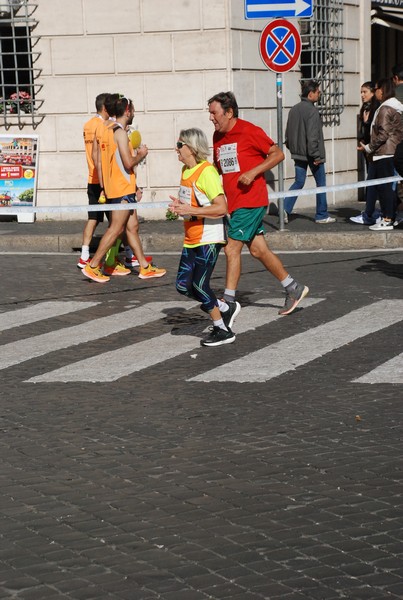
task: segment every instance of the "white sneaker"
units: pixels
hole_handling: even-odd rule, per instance
[[[283,211],[284,217],[284,224],[288,224],[288,214],[285,210]]]
[[[365,224],[363,219],[363,215],[361,214],[354,217],[350,217],[350,221],[354,223],[360,224],[364,225]]]
[[[370,226],[369,229],[375,231],[386,231],[393,230],[393,222],[391,221],[386,221],[385,219],[381,219],[380,222]]]
[[[323,219],[315,220],[315,223],[320,224],[326,224],[335,223],[337,219],[329,216]]]

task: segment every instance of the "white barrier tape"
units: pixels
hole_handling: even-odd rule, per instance
[[[13,215],[23,213],[53,213],[68,212],[72,213],[81,212],[94,212],[109,211],[135,209],[141,212],[141,209],[151,209],[160,208],[167,209],[171,201],[164,202],[141,202],[133,204],[106,204],[71,206],[72,205],[52,206],[45,206],[19,205],[0,207],[0,216],[3,214]],[[306,196],[314,194],[354,189],[402,181],[403,177],[398,176],[362,181],[350,184],[343,184],[298,190],[281,191],[275,192],[270,191],[269,194],[270,201],[281,198]]]
[[[30,205],[20,206],[14,206],[0,207],[0,216],[3,214],[7,214],[12,215],[22,213],[56,213],[67,212],[71,213],[82,212],[99,212],[104,211],[106,212],[124,210],[126,211],[134,209],[138,211],[141,208],[167,208],[171,201],[164,202],[150,202],[126,204],[110,204],[84,205],[74,206],[70,205],[52,206],[34,206]]]
[[[403,180],[403,178],[399,176],[395,176],[391,177],[370,180],[366,180],[350,184],[341,184],[330,186],[326,186],[314,188],[310,188],[301,190],[289,190],[286,192],[273,192],[269,193],[270,199],[274,199],[298,196],[304,196],[326,192],[343,191],[341,190],[355,189],[388,183],[398,182]]]

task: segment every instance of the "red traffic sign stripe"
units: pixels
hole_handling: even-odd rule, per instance
[[[273,71],[280,73],[288,71],[296,64],[300,57],[301,51],[301,39],[298,29],[291,23],[284,19],[277,19],[267,24],[263,30],[260,37],[259,46],[260,53],[262,60],[267,67]]]

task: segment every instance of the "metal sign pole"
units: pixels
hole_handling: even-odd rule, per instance
[[[277,143],[281,151],[283,151],[283,120],[282,116],[283,104],[282,100],[283,96],[283,88],[282,73],[276,73],[276,86],[277,108]],[[284,191],[284,160],[278,164],[278,184],[280,193]],[[284,198],[280,197],[278,201],[279,219],[280,232],[284,230]]]
[[[276,73],[277,122],[277,135],[279,148],[283,151],[283,126],[282,117],[283,105],[282,101],[283,95],[283,86],[282,73],[286,72],[293,68],[299,59],[301,52],[301,38],[298,29],[293,25],[284,19],[279,19],[269,22],[261,33],[259,44],[259,51],[264,64],[270,69]],[[280,231],[284,231],[284,200],[281,196],[278,203]],[[284,180],[283,169],[284,165],[282,161],[278,166],[278,170],[279,192],[284,192]]]

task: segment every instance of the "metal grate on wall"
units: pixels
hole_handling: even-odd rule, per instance
[[[318,106],[324,125],[340,125],[340,116],[344,109],[344,74],[343,51],[343,0],[315,0],[312,20],[300,20],[301,37],[302,41],[301,66],[302,80],[317,79],[320,83],[322,93]]]
[[[38,111],[44,101],[38,98],[41,87],[36,81],[41,72],[36,66],[40,53],[35,50],[39,39],[34,33],[37,23],[34,15],[37,8],[37,3],[26,0],[0,0],[0,122],[7,130],[12,126],[17,126],[21,129],[25,126],[36,128],[43,118]]]

